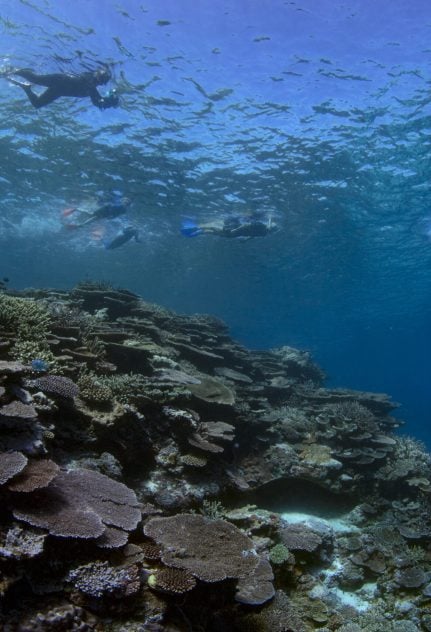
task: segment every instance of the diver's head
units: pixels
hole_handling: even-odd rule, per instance
[[[130,206],[131,202],[131,199],[127,197],[122,197],[120,201],[121,205],[126,207]]]
[[[107,83],[111,79],[112,75],[111,70],[110,72],[109,68],[105,67],[106,68],[101,68],[95,71],[93,74],[96,86],[97,85],[103,85]]]

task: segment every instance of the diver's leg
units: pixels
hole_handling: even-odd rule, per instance
[[[95,214],[91,214],[87,213],[87,215],[90,215],[84,221],[78,222],[80,223],[76,225],[79,227],[81,227],[93,222],[94,221],[98,218],[93,215]]]
[[[13,72],[12,74],[19,76],[34,84],[43,86],[48,87],[52,87],[56,85],[64,78],[61,74],[57,73],[47,74],[40,74],[36,73],[29,69],[20,69]]]
[[[39,95],[33,93],[30,86],[21,85],[30,101],[34,107],[38,109],[53,102],[55,100],[60,96],[57,92],[49,88]]]

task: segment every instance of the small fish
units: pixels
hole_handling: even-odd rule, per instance
[[[39,359],[33,359],[31,362],[31,366],[34,372],[44,372],[48,370],[49,369],[49,365],[48,364],[45,360],[41,359],[37,358]]]

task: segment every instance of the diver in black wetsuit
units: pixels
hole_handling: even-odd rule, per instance
[[[243,216],[233,216],[207,223],[200,224],[190,219],[184,221],[180,232],[187,237],[194,237],[203,234],[210,234],[226,238],[233,238],[250,239],[256,237],[262,237],[279,230],[278,226],[274,221],[271,216],[266,216],[259,213],[250,213]]]
[[[119,106],[119,99],[114,89],[104,96],[97,91],[97,86],[106,84],[111,78],[111,71],[107,68],[101,68],[97,70],[85,72],[76,75],[64,73],[38,74],[30,69],[22,69],[12,70],[7,75],[10,82],[21,87],[25,92],[30,101],[35,108],[40,108],[51,103],[60,97],[89,97],[94,105],[102,109]],[[44,92],[38,95],[32,91],[31,84],[43,86],[47,88]],[[20,77],[31,83],[25,83],[12,78],[11,74]]]
[[[136,243],[141,243],[139,236],[139,231],[133,226],[126,226],[117,236],[110,241],[105,244],[105,248],[109,250],[113,250],[134,239]]]
[[[63,217],[67,218],[76,212],[79,218],[78,221],[66,224],[68,228],[79,228],[95,221],[100,220],[117,218],[126,213],[131,204],[131,200],[125,196],[116,200],[104,204],[92,211],[88,211],[75,207],[69,208],[63,211]]]

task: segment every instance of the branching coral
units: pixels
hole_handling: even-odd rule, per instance
[[[114,398],[121,403],[128,404],[136,402],[143,396],[143,391],[147,381],[139,374],[130,373],[128,374],[124,374],[109,376],[105,376],[98,378],[98,382],[105,388],[109,388]]]
[[[13,297],[5,294],[0,294],[0,326],[16,335],[16,340],[14,345],[11,350],[11,354],[13,358],[27,362],[36,357],[49,362],[53,362],[53,356],[48,347],[47,338],[50,328],[50,316],[45,306],[33,299]]]
[[[106,384],[102,384],[95,374],[89,372],[87,373],[82,373],[79,378],[77,384],[80,390],[80,395],[84,400],[98,404],[108,404],[113,398],[113,394],[111,389]]]

